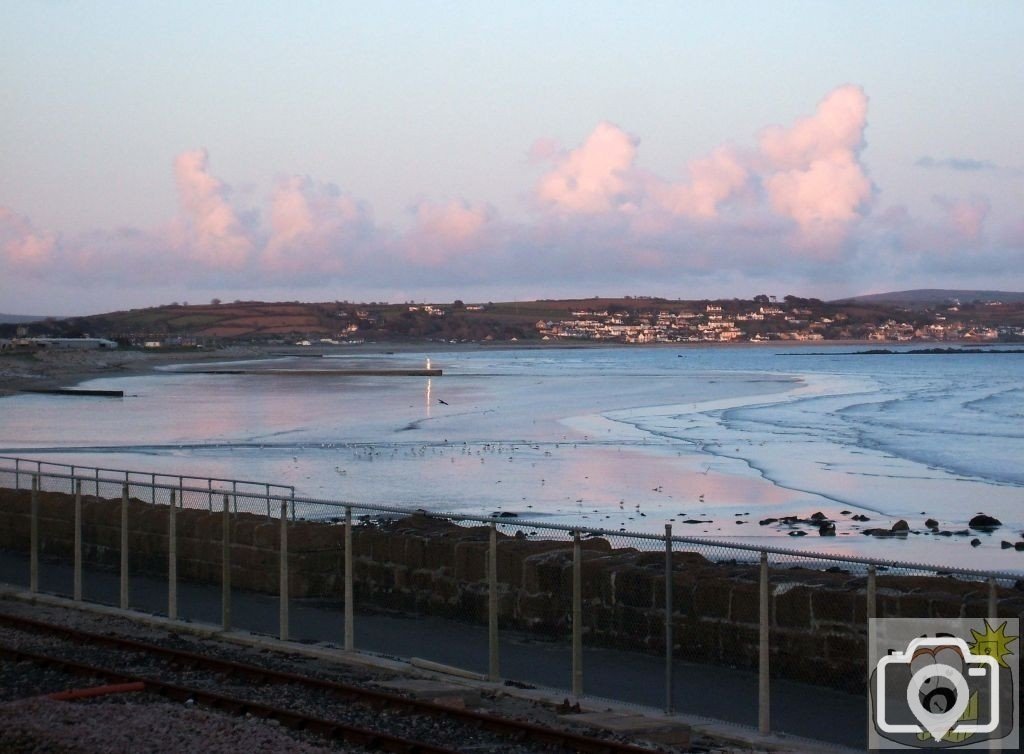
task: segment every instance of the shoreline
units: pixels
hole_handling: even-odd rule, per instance
[[[0,354],[0,397],[16,394],[27,388],[48,389],[71,388],[91,379],[120,376],[129,377],[151,374],[162,368],[174,369],[188,364],[229,363],[286,357],[329,358],[368,356],[383,357],[393,355],[450,351],[516,350],[529,351],[549,349],[570,350],[611,349],[674,349],[689,352],[705,349],[749,349],[780,348],[795,354],[813,348],[840,346],[855,348],[880,345],[877,341],[859,340],[826,341],[825,342],[775,341],[764,343],[666,343],[632,344],[586,341],[463,343],[431,343],[425,342],[369,343],[333,348],[301,347],[295,346],[233,345],[214,350],[164,351],[134,349],[45,351]],[[951,346],[979,345],[972,341],[950,341]]]
[[[885,512],[788,478],[775,476],[755,459],[737,457],[733,438],[712,433],[701,418],[710,412],[743,408],[749,404],[784,403],[803,392],[813,395],[823,390],[819,378],[801,386],[807,375],[772,372],[771,384],[732,385],[714,376],[697,392],[672,393],[669,402],[643,403],[610,412],[611,423],[587,424],[590,414],[571,414],[583,423],[558,419],[559,426],[572,430],[568,439],[561,432],[533,435],[535,423],[496,431],[491,413],[472,406],[480,397],[458,392],[481,376],[468,372],[463,380],[434,384],[434,394],[419,392],[397,400],[394,427],[383,421],[384,434],[378,435],[380,406],[365,415],[344,413],[346,420],[356,422],[343,440],[315,422],[308,433],[276,432],[254,436],[222,434],[209,427],[168,440],[150,436],[104,445],[59,448],[62,438],[94,437],[85,420],[63,412],[64,401],[44,404],[57,413],[43,424],[55,430],[42,437],[38,449],[47,454],[103,452],[112,455],[146,453],[151,469],[163,473],[183,454],[201,456],[205,465],[241,463],[252,470],[241,476],[254,479],[283,479],[305,487],[306,497],[335,499],[334,486],[341,485],[363,503],[391,504],[394,497],[436,509],[485,515],[495,509],[525,523],[545,509],[547,521],[574,518],[564,523],[617,528],[622,532],[656,531],[673,521],[678,535],[780,544],[795,549],[870,552],[886,558],[945,558],[951,541],[964,543],[949,560],[968,562],[987,555],[1008,562],[1021,556],[1001,553],[998,542],[981,537],[982,549],[969,548],[967,539],[932,539],[933,532],[921,528],[925,507]],[[553,346],[410,344],[366,344],[350,348],[234,348],[202,352],[48,352],[45,358],[0,359],[0,370],[16,361],[32,363],[36,375],[20,377],[22,384],[74,384],[89,379],[180,374],[245,361],[300,357],[324,357],[370,373],[384,364],[414,361],[421,354],[484,359],[496,348],[510,364],[523,351],[550,363],[542,349],[558,348],[573,363],[598,344],[569,349]],[[529,401],[544,411],[555,410],[535,395],[528,381],[512,380],[512,398],[502,391],[503,404],[484,390],[485,408],[505,410]],[[910,523],[910,537],[881,539],[853,536],[865,528],[889,528],[901,517]],[[659,443],[663,421],[685,414],[690,428],[674,442]],[[946,530],[957,532],[967,524],[950,509],[930,511]],[[802,522],[817,511],[838,524],[835,538],[818,538],[819,522]],[[681,348],[655,344],[659,362],[672,374]],[[121,409],[116,402],[108,408],[83,410],[101,423],[112,412],[134,412],[138,402]],[[765,528],[757,525],[762,520],[801,519],[797,534],[784,522]],[[451,420],[483,433],[479,442],[470,431],[468,446]],[[1010,536],[1017,517],[998,510],[987,510],[1008,523],[1005,536]],[[453,493],[445,499],[423,500],[424,487]],[[12,427],[25,419],[19,402],[10,404]],[[391,480],[392,469],[401,476],[407,468],[415,471],[417,482]],[[861,527],[846,520],[854,513],[867,513],[872,523]],[[630,362],[633,358],[618,346],[608,350],[619,362]],[[467,490],[483,497],[471,510],[464,506]],[[799,353],[806,349],[788,344],[771,352]],[[441,462],[412,467],[413,460],[437,457]],[[632,481],[613,472],[616,466],[628,466]],[[477,411],[480,417],[469,422],[459,418],[466,410]],[[444,397],[458,408],[441,408],[433,398]],[[27,435],[11,434],[12,451]],[[575,480],[570,486],[556,481],[565,472]],[[355,392],[366,386],[357,381],[344,389]],[[334,390],[309,383],[303,390]],[[606,434],[619,447],[604,448]],[[736,346],[716,346],[717,351],[737,350]],[[586,379],[603,381],[601,374],[589,374]],[[733,374],[742,384],[751,375]],[[293,364],[303,373],[306,359]],[[690,446],[703,454],[690,458]],[[302,401],[316,402],[315,391]],[[366,463],[376,456],[385,463]],[[486,378],[480,386],[495,384]],[[542,485],[532,492],[531,482]],[[696,372],[703,372],[703,358]]]

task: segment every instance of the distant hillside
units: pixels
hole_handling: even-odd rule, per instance
[[[947,304],[955,300],[964,303],[999,301],[1005,303],[1024,303],[1024,292],[1012,292],[984,290],[936,289],[915,289],[911,290],[863,295],[836,300],[830,303],[842,304],[846,303],[877,304],[893,306],[923,306]]]
[[[30,336],[107,337],[125,345],[159,344],[163,347],[217,346],[225,342],[338,344],[351,341],[458,342],[569,340],[597,340],[629,342],[679,342],[795,340],[1024,340],[1024,294],[952,290],[948,291],[914,291],[861,297],[841,303],[786,295],[780,301],[763,294],[749,300],[734,299],[689,301],[642,297],[602,298],[485,303],[411,304],[328,302],[313,303],[240,301],[197,305],[181,304],[19,324],[0,323],[0,337],[12,337],[22,326]],[[961,301],[958,307],[947,306],[953,300]]]
[[[20,315],[0,313],[0,323],[7,324],[18,324],[39,321],[46,319],[44,316]]]

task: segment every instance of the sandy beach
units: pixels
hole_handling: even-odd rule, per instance
[[[56,388],[71,387],[85,380],[103,377],[146,375],[159,367],[180,364],[260,358],[267,355],[267,349],[254,346],[231,346],[216,350],[183,350],[179,351],[120,349],[112,350],[42,350],[32,353],[7,353],[0,355],[0,396],[13,394],[25,389]]]

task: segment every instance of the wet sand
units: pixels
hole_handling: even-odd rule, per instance
[[[158,367],[181,363],[257,358],[266,353],[261,349],[250,347],[233,347],[214,351],[145,351],[129,349],[105,350],[53,350],[30,353],[13,353],[0,355],[0,395],[8,395],[27,389],[68,388],[86,380],[100,377],[133,376],[148,374]]]

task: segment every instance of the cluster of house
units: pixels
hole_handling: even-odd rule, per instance
[[[995,341],[1003,337],[1012,337],[1024,335],[1024,328],[1004,327],[987,327],[964,323],[947,323],[939,322],[917,327],[910,324],[889,319],[885,324],[872,327],[864,336],[869,340],[905,342],[916,341]]]
[[[11,339],[0,339],[0,351],[27,351],[50,350],[110,350],[115,349],[119,346],[114,340],[87,337],[75,338],[38,337],[19,337]]]
[[[1007,336],[1024,336],[1024,328],[980,326],[961,322],[947,322],[940,314],[934,323],[920,326],[891,319],[881,324],[852,322],[846,313],[816,314],[808,308],[766,305],[725,313],[720,304],[707,304],[703,310],[618,312],[603,310],[580,310],[571,312],[572,318],[558,321],[542,320],[535,324],[541,339],[576,339],[631,343],[731,342],[763,342],[775,340],[815,341],[839,339],[858,339],[896,342],[962,340],[994,341]]]
[[[777,333],[747,332],[742,324],[777,319],[785,321],[789,318],[786,312],[777,306],[761,306],[754,310],[725,315],[720,304],[707,304],[704,311],[645,311],[632,314],[617,312],[582,310],[572,311],[572,319],[557,321],[538,321],[535,326],[543,339],[566,338],[598,340],[633,343],[678,342],[720,342],[769,340],[771,335],[780,338],[795,334],[789,332]],[[808,333],[802,339],[824,339],[819,333]]]

